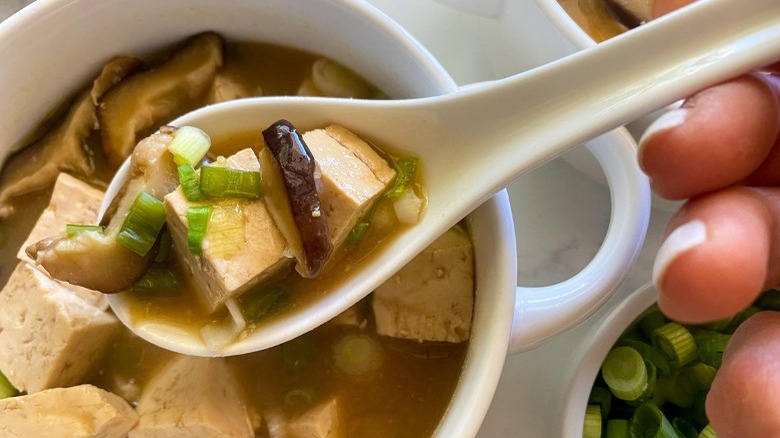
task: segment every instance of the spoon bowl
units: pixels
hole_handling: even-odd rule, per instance
[[[439,236],[515,178],[587,140],[710,85],[780,59],[780,4],[775,0],[736,2],[729,0],[701,1],[614,39],[546,66],[500,81],[475,85],[444,96],[398,101],[371,101],[294,97],[244,99],[206,107],[183,116],[170,124],[197,126],[215,137],[243,131],[261,129],[284,117],[303,129],[337,123],[374,142],[412,153],[420,157],[428,205],[419,223],[401,232],[393,241],[382,245],[368,261],[358,266],[339,286],[317,302],[261,326],[220,352],[209,351],[196,335],[152,322],[137,322],[130,319],[128,299],[120,294],[108,296],[112,307],[121,320],[142,337],[164,347],[187,354],[210,356],[242,354],[269,348],[303,334],[334,317],[370,293]],[[111,199],[125,178],[119,172],[109,188],[106,199]]]

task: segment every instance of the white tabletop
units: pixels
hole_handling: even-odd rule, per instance
[[[558,159],[521,178],[509,188],[516,221],[519,259],[518,276],[523,285],[545,285],[564,279],[583,267],[595,253],[606,231],[610,207],[608,189],[572,168],[565,160]],[[606,313],[629,294],[650,279],[653,256],[659,244],[662,230],[669,213],[664,209],[654,209],[646,241],[637,263],[618,291],[602,310],[580,326],[535,350],[510,357],[506,362],[498,390],[479,434],[479,438],[492,438],[522,436],[537,437],[560,437],[559,429],[565,391],[572,377],[569,371],[572,351],[584,332],[601,320]],[[498,78],[511,73],[505,66],[498,67],[491,54],[505,46],[511,34],[496,32],[493,21],[456,12],[431,0],[369,0],[405,27],[433,53],[461,85]],[[0,0],[0,20],[4,19],[34,0]],[[517,72],[545,61],[543,56],[517,64]],[[520,2],[529,0],[506,0]]]

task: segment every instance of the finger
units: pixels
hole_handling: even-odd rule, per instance
[[[780,189],[731,188],[690,200],[669,222],[666,237],[658,252],[654,266],[653,279],[659,293],[659,305],[664,313],[676,320],[689,323],[699,323],[717,320],[733,315],[751,304],[762,290],[780,280],[780,234],[776,222],[780,214]]]
[[[716,376],[707,397],[706,406],[707,415],[719,438],[759,438],[780,436],[780,385],[780,312],[762,312],[755,315],[741,325],[731,338],[724,354],[723,363]]]
[[[654,18],[659,17],[688,4],[692,3],[696,0],[654,0],[652,7],[652,13]]]
[[[748,176],[744,182],[751,185],[780,185],[780,134],[776,139],[767,156],[758,168],[752,174]],[[774,74],[762,74],[758,76],[773,88],[776,98],[780,103],[780,76],[776,73],[780,72],[780,63],[765,68],[765,72],[774,72]]]
[[[654,190],[662,196],[672,199],[682,199],[728,186],[744,179],[759,168],[764,159],[769,155],[780,131],[780,101],[775,89],[763,75],[746,75],[735,80],[718,85],[698,93],[686,100],[680,109],[670,111],[654,122],[640,139],[639,163],[650,178]]]

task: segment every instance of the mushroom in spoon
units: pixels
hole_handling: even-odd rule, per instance
[[[129,303],[120,294],[108,297],[115,312],[132,330],[151,342],[179,352],[198,355],[235,355],[268,348],[293,338],[329,320],[372,291],[441,234],[517,176],[566,151],[577,144],[707,86],[780,59],[780,4],[775,0],[757,0],[738,4],[729,0],[713,0],[698,3],[600,45],[544,67],[497,82],[470,87],[446,96],[403,101],[371,101],[306,98],[269,98],[241,100],[207,107],[174,120],[173,125],[194,125],[216,137],[264,127],[283,117],[299,126],[315,127],[337,122],[369,140],[418,155],[424,174],[427,208],[419,223],[400,232],[394,240],[382,244],[374,255],[351,268],[350,273],[324,296],[258,327],[223,349],[211,350],[196,336],[160,322],[139,324],[130,317]],[[109,199],[126,176],[119,173],[109,189]],[[641,69],[614,68],[619,65],[646,66]],[[696,44],[679,44],[695,35]]]

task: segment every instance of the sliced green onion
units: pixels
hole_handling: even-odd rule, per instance
[[[11,397],[18,396],[20,393],[10,382],[4,374],[0,371],[0,399],[8,398]]]
[[[689,379],[694,382],[698,390],[703,391],[709,390],[717,372],[717,369],[711,366],[701,362],[698,362],[686,368],[685,370]]]
[[[649,310],[642,316],[637,325],[639,332],[648,340],[652,340],[653,331],[669,322],[659,309],[655,307]]]
[[[350,232],[347,239],[348,243],[352,245],[356,245],[368,229],[370,225],[370,222],[365,222],[361,221],[354,226]]]
[[[768,310],[780,311],[780,290],[770,289],[759,296],[754,305],[759,309]]]
[[[291,406],[298,406],[303,405],[307,406],[312,404],[315,397],[315,392],[312,388],[308,387],[302,387],[300,388],[296,388],[289,391],[284,395],[283,399],[285,404]]]
[[[698,438],[698,433],[696,429],[689,423],[680,417],[675,417],[672,421],[672,425],[674,429],[677,433],[680,438]]]
[[[104,234],[104,228],[99,225],[92,225],[70,224],[66,224],[66,234],[67,238],[71,238],[83,232],[96,232],[100,234]]]
[[[194,206],[188,207],[186,214],[188,222],[187,239],[190,252],[195,255],[202,255],[203,250],[202,247],[204,237],[207,230],[213,207],[210,205],[204,205],[202,206]]]
[[[397,198],[403,195],[409,187],[419,166],[419,157],[410,157],[395,161],[394,166],[397,174],[396,175],[393,186],[386,192],[385,196],[389,199]]]
[[[636,339],[626,338],[628,337],[619,339],[616,343],[616,346],[628,346],[638,351],[644,360],[653,364],[658,370],[660,374],[667,375],[671,373],[671,368],[668,357],[659,349],[645,342]]]
[[[607,417],[609,415],[611,407],[612,396],[611,392],[607,389],[599,386],[594,386],[592,389],[588,399],[588,404],[590,405],[595,404],[599,405],[601,409],[601,413],[603,417]]]
[[[200,168],[201,172],[200,179],[200,189],[206,196],[213,197],[231,197],[256,198],[260,196],[261,186],[261,176],[259,172],[253,171],[247,171],[236,169],[212,165],[205,165]]]
[[[740,324],[741,324],[745,321],[760,311],[761,309],[755,306],[749,306],[749,307],[740,312],[732,318],[727,327],[722,331],[725,333],[730,334],[734,332]]]
[[[714,429],[712,428],[711,424],[707,424],[698,435],[698,438],[717,438],[718,436]]]
[[[208,246],[209,254],[214,257],[224,257],[237,254],[243,251],[246,243],[246,219],[242,209],[240,203],[232,200],[224,200],[214,204],[210,222],[208,229]]]
[[[160,235],[160,243],[158,247],[158,251],[155,257],[155,263],[162,263],[168,261],[170,257],[171,251],[173,247],[172,237],[166,226],[162,231]]]
[[[207,134],[198,128],[191,126],[182,126],[176,130],[173,139],[168,145],[168,150],[173,154],[176,165],[188,164],[194,168],[200,162],[208,151],[211,145],[211,140]]]
[[[651,398],[656,390],[656,385],[658,376],[657,373],[657,368],[651,362],[645,361],[645,365],[647,370],[648,380],[647,386],[645,390],[639,398],[633,401],[627,403],[634,403],[643,402]]]
[[[242,314],[247,321],[253,323],[258,323],[279,312],[289,299],[289,295],[280,287],[274,285],[245,293],[238,298]]]
[[[646,402],[639,406],[636,410],[631,420],[631,429],[635,436],[646,438],[678,438],[678,435],[669,421],[655,404],[651,402]]]
[[[628,401],[638,399],[646,390],[648,383],[647,367],[641,355],[635,350],[629,347],[617,347],[610,351],[607,355],[601,367],[602,376],[612,392],[617,398]]]
[[[192,166],[186,163],[178,166],[178,171],[179,181],[186,199],[191,202],[195,202],[204,200],[207,198],[200,189],[200,180],[199,176]]]
[[[166,268],[158,266],[152,266],[142,277],[142,278],[135,283],[131,289],[132,292],[148,296],[169,297],[179,295],[181,291],[178,280],[173,272]]]
[[[609,419],[606,424],[606,438],[633,438],[630,429],[630,424],[628,420],[624,419]]]
[[[683,326],[675,322],[670,322],[654,330],[653,335],[653,343],[665,353],[670,358],[670,364],[674,367],[680,367],[696,359],[698,354],[697,345],[692,334]]]
[[[657,379],[655,391],[653,395],[653,399],[656,404],[660,405],[667,402],[683,408],[687,408],[693,405],[698,391],[696,383],[691,380],[686,373],[678,371],[668,376],[662,376]]]
[[[139,255],[144,256],[154,244],[161,229],[165,222],[166,216],[164,203],[146,192],[141,192],[134,201],[124,221],[120,231],[116,239],[117,242]]]
[[[699,345],[698,350],[698,355],[701,362],[717,369],[721,366],[723,354],[731,335],[712,331],[701,331],[697,331],[694,335],[695,342]]]
[[[370,336],[366,334],[348,334],[336,341],[333,348],[334,362],[337,368],[341,371],[349,375],[361,375],[369,373],[378,369],[382,364],[384,357],[381,344]]]
[[[585,438],[600,438],[602,431],[602,417],[600,405],[588,405],[586,408],[582,437]]]

